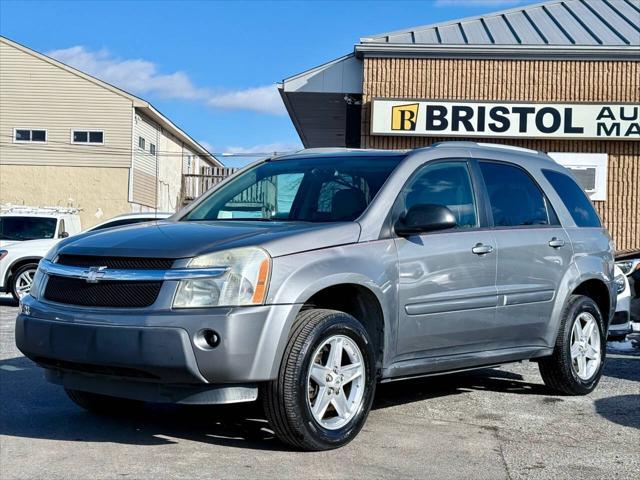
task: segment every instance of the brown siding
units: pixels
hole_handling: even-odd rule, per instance
[[[370,135],[370,106],[373,97],[461,100],[488,100],[544,102],[619,102],[640,103],[640,62],[571,61],[414,59],[366,58],[364,62],[362,129],[362,147],[393,149],[414,148],[457,138],[417,137],[390,137]],[[609,153],[607,202],[595,202],[598,212],[614,238],[618,249],[640,248],[640,141],[592,141],[528,139],[524,140],[481,138],[474,137],[473,141],[506,143],[547,152]]]

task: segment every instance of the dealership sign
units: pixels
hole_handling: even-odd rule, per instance
[[[376,135],[439,136],[529,138],[622,139],[640,139],[640,104],[594,104],[522,103],[404,100],[373,99],[371,134]]]

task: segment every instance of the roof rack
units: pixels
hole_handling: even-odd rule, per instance
[[[78,214],[81,210],[80,208],[72,207],[50,206],[41,207],[20,205],[4,204],[0,206],[0,213],[5,214],[11,213],[26,214],[48,214],[52,215],[57,214]]]
[[[478,146],[504,149],[517,151],[535,154],[541,153],[539,151],[522,147],[515,146],[511,145],[502,144],[486,143],[481,143],[477,143]]]
[[[483,147],[494,148],[517,151],[534,154],[538,154],[542,152],[534,150],[521,147],[503,144],[493,143],[488,143],[469,141],[463,140],[461,141],[455,140],[451,141],[437,142],[430,145],[433,147]]]

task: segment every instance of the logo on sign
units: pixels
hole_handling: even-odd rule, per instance
[[[411,131],[416,131],[419,103],[412,103],[414,104],[400,105],[392,107],[392,122],[391,128],[392,130]]]

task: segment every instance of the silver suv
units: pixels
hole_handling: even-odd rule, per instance
[[[23,299],[16,327],[16,341],[20,351],[46,369],[46,378],[63,386],[71,399],[84,408],[99,412],[133,407],[145,401],[196,404],[215,404],[262,400],[270,425],[281,440],[301,449],[318,450],[340,447],[355,437],[366,421],[377,383],[525,360],[537,361],[544,382],[555,391],[572,395],[588,394],[596,387],[602,373],[608,324],[615,309],[613,244],[589,201],[567,171],[544,154],[521,149],[456,142],[413,151],[311,150],[261,161],[239,172],[169,220],[78,235],[62,241],[41,261],[30,295]]]

